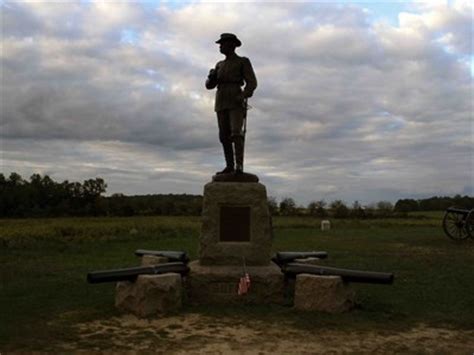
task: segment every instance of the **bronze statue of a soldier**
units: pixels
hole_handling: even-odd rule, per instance
[[[219,139],[222,144],[226,163],[226,167],[216,174],[225,174],[229,173],[242,174],[243,170],[244,148],[244,135],[243,126],[247,108],[247,98],[252,97],[253,93],[257,86],[257,80],[250,61],[248,58],[238,56],[235,52],[236,47],[241,47],[241,42],[235,34],[227,33],[223,33],[216,42],[220,45],[220,52],[225,55],[225,59],[217,63],[214,69],[211,69],[205,84],[207,89],[213,89],[217,87],[215,103],[215,109],[217,116],[219,131]]]

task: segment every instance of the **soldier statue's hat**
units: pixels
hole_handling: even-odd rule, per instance
[[[215,42],[217,43],[221,43],[225,41],[233,41],[236,45],[236,47],[240,47],[242,43],[241,42],[237,37],[235,34],[229,33],[223,33],[219,36],[221,37]]]

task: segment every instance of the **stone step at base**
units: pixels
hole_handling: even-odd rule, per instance
[[[186,279],[187,299],[191,304],[276,304],[282,305],[287,304],[285,293],[284,276],[279,267],[273,264],[265,266],[248,266],[246,269],[250,277],[251,283],[250,288],[248,293],[244,295],[237,295],[239,281],[243,274],[242,266],[236,266],[232,265],[224,266],[213,266],[201,265],[197,259],[189,264],[191,271]]]

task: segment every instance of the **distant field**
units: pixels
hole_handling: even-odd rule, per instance
[[[326,265],[367,270],[395,272],[396,278],[393,286],[355,285],[361,308],[347,314],[330,316],[297,314],[289,308],[277,307],[216,308],[196,307],[184,311],[207,315],[224,314],[235,317],[256,318],[263,322],[289,322],[299,329],[321,329],[329,327],[340,329],[401,329],[418,324],[443,326],[455,329],[474,329],[474,244],[472,240],[462,243],[454,243],[444,235],[441,226],[442,212],[415,214],[404,219],[348,220],[332,220],[332,230],[325,232],[319,231],[320,220],[306,217],[274,217],[274,250],[327,250],[329,255]],[[113,305],[114,286],[110,284],[90,285],[84,281],[87,271],[138,265],[138,260],[132,253],[137,248],[186,250],[192,259],[197,257],[200,222],[199,217],[134,217],[130,218],[81,218],[0,220],[0,315],[0,350],[55,350],[56,344],[78,340],[74,325],[81,322],[105,319],[118,315]]]
[[[200,226],[200,217],[158,217],[115,217],[93,218],[89,217],[83,218],[50,218],[28,219],[0,219],[0,244],[10,248],[13,247],[37,245],[38,243],[47,245],[52,244],[68,244],[72,242],[105,242],[111,240],[124,240],[144,238],[153,238],[153,236],[162,236],[171,233],[198,233]]]
[[[185,232],[190,234],[199,233],[200,225],[200,217],[183,217],[155,216],[153,217],[118,217],[52,218],[18,219],[0,219],[0,245],[5,247],[26,246],[39,243],[68,243],[72,241],[83,242],[92,241],[127,240],[132,237],[145,238],[160,234]],[[361,220],[344,220],[330,219],[334,226],[338,226],[359,229],[368,226],[388,227],[393,225],[400,226],[429,226],[438,227],[441,223],[444,212],[438,211],[431,212],[411,212],[407,218],[396,218]],[[322,219],[307,217],[274,217],[273,227],[278,228],[311,228],[318,229]]]
[[[443,217],[445,212],[443,211],[420,211],[416,212],[411,212],[408,214],[410,218],[411,217],[424,217],[430,219],[440,219],[440,221]]]

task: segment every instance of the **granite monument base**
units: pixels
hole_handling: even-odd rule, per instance
[[[189,264],[191,271],[186,281],[186,286],[188,294],[187,298],[191,304],[276,304],[285,305],[285,299],[284,276],[278,266],[271,264],[264,266],[247,266],[247,271],[250,276],[251,282],[250,288],[247,294],[243,295],[238,295],[238,287],[239,281],[242,276],[242,266],[226,265],[227,266],[215,265],[213,266],[203,265],[197,260]]]
[[[205,185],[204,192],[202,218],[202,225],[200,241],[199,257],[201,265],[230,265],[241,266],[244,262],[249,266],[266,266],[270,264],[272,238],[270,217],[268,209],[266,189],[264,185],[254,182],[212,182]]]

